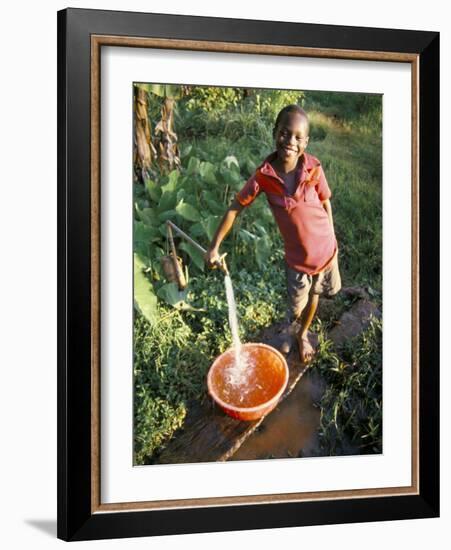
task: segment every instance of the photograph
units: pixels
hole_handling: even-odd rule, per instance
[[[133,82],[133,135],[129,145],[133,166],[133,279],[134,314],[133,319],[133,466],[383,454],[382,351],[383,334],[382,149],[383,94],[326,91]]]

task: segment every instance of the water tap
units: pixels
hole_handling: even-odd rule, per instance
[[[225,261],[225,257],[227,254],[228,253],[223,253],[215,263],[214,265],[219,269],[226,275],[229,275],[229,273],[227,265]]]

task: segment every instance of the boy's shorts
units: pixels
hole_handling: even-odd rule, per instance
[[[316,294],[330,297],[336,294],[341,288],[341,279],[338,264],[337,254],[330,265],[326,270],[314,275],[296,271],[285,264],[287,284],[288,301],[287,314],[287,319],[289,323],[295,322],[300,316],[307,304],[310,294]]]

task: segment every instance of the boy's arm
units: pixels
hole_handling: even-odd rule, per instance
[[[333,234],[335,235],[333,219],[332,212],[331,204],[329,199],[324,200],[326,201],[322,201],[322,204],[328,215],[329,221],[332,228]]]
[[[210,267],[216,263],[219,259],[219,248],[222,242],[232,227],[235,220],[239,214],[244,208],[235,198],[223,217],[218,227],[207,251],[205,255],[205,260]]]

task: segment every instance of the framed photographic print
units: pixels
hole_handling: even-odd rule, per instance
[[[58,13],[58,196],[59,206],[58,535],[64,541],[429,517],[439,514],[438,269],[438,186],[439,134],[439,34],[430,32],[88,10],[68,9]]]

